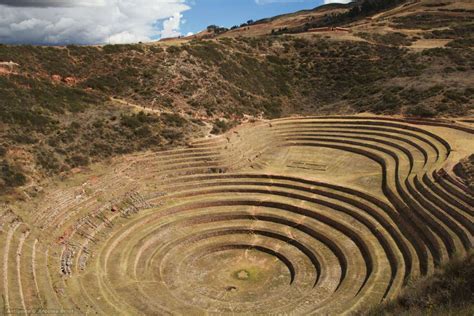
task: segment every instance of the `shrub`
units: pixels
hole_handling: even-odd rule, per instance
[[[462,38],[460,39],[456,39],[452,41],[447,44],[448,47],[457,48],[469,48],[474,47],[474,38]]]
[[[166,128],[162,130],[161,135],[170,142],[173,143],[183,139],[184,134],[183,133],[181,130],[173,129],[175,128]]]
[[[128,115],[124,114],[121,117],[121,125],[127,127],[131,129],[135,129],[140,127],[144,125],[144,124],[155,123],[159,121],[159,119],[155,116],[150,114],[146,114],[142,111],[136,114],[132,114]]]
[[[215,34],[219,34],[227,32],[230,29],[223,27],[222,27],[215,25],[210,25],[207,27],[207,31]]]
[[[218,119],[217,118],[214,122],[213,128],[210,133],[216,135],[224,133],[232,128],[236,125],[236,122],[234,121],[229,121]]]
[[[140,127],[134,131],[135,135],[139,137],[147,137],[151,135],[152,133],[151,129],[147,126],[144,126]]]
[[[437,114],[433,109],[425,105],[416,105],[416,106],[408,108],[405,113],[409,116],[424,118],[433,117]]]
[[[200,41],[185,47],[189,54],[190,54],[207,64],[219,64],[224,58],[224,56],[220,50],[220,46],[214,42],[206,41]]]
[[[8,189],[24,185],[27,181],[26,177],[21,171],[14,167],[8,164],[9,163],[5,160],[0,164],[1,178],[3,181],[3,186],[0,181],[0,191],[3,192]]]
[[[162,47],[155,45],[154,45],[150,47],[150,49],[152,52],[158,54],[156,53],[160,53],[164,52],[164,49]]]
[[[418,29],[423,29],[425,30],[449,26],[455,23],[466,22],[470,22],[469,16],[453,16],[448,14],[442,13],[416,13],[412,14],[394,18],[393,20],[395,23],[395,27],[399,28]]]
[[[272,99],[274,100],[265,101],[261,103],[262,108],[263,107],[265,115],[270,118],[277,118],[281,116],[282,112],[281,102],[280,102],[276,99]]]
[[[49,173],[54,173],[58,172],[61,168],[61,164],[54,153],[44,148],[38,148],[36,151],[36,158],[39,165]]]
[[[67,158],[66,161],[71,167],[76,167],[85,166],[89,164],[89,157],[86,156],[82,154],[75,154],[70,157]]]
[[[434,275],[421,280],[407,287],[397,299],[369,310],[365,315],[424,315],[428,314],[433,315],[471,315],[474,306],[472,298],[474,277],[474,253],[470,252],[465,259],[455,259],[444,266],[442,270],[436,272]]]
[[[176,127],[183,127],[187,122],[188,121],[179,115],[174,113],[162,113],[160,117],[162,122],[166,125]]]
[[[382,113],[380,112],[389,113],[395,113],[395,112],[399,107],[401,103],[401,102],[398,96],[393,93],[389,91],[386,91],[382,96],[381,100],[376,104],[374,109],[376,113]]]
[[[397,46],[410,46],[412,42],[412,40],[406,35],[402,33],[396,32],[388,32],[390,33],[382,34],[376,34],[360,33],[359,35],[364,38],[375,41],[377,43],[384,44],[382,45]]]
[[[181,48],[177,46],[170,46],[166,48],[166,52],[172,55],[177,55],[181,52]]]

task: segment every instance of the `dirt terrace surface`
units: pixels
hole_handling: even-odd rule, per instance
[[[2,224],[0,286],[4,311],[43,309],[112,315],[150,314],[339,314],[365,310],[370,306],[395,296],[409,280],[432,273],[434,269],[454,256],[463,256],[472,246],[474,198],[451,170],[456,162],[472,153],[473,131],[469,126],[436,121],[431,123],[372,117],[301,117],[244,124],[219,137],[195,141],[186,148],[154,153],[137,154],[48,188],[36,198],[3,210],[0,220]]]

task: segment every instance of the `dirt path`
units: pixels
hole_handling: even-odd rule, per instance
[[[452,40],[450,39],[420,39],[419,41],[413,42],[411,46],[407,46],[405,47],[414,50],[421,50],[428,49],[445,47],[447,43],[448,43]]]
[[[123,99],[111,98],[111,101],[118,103],[122,105],[128,106],[134,108],[135,108],[146,113],[152,113],[160,115],[163,113],[173,113],[172,111],[168,110],[158,109],[153,107],[153,108],[132,103]]]

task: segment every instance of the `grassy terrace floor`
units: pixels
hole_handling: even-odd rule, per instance
[[[356,117],[300,117],[250,123],[233,129],[222,136],[195,141],[185,148],[127,156],[58,184],[52,184],[38,197],[13,207],[14,212],[4,210],[0,219],[2,224],[0,286],[4,311],[38,308],[72,310],[82,313],[116,314],[285,314],[337,314],[364,311],[370,306],[395,297],[412,280],[431,274],[451,258],[465,256],[472,248],[474,200],[470,191],[451,171],[452,166],[471,153],[474,131],[469,126],[443,122],[425,122],[360,116]]]

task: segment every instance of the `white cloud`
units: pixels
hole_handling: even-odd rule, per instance
[[[0,5],[4,5],[20,7],[64,7],[85,6],[98,6],[105,5],[105,0],[0,0]]]
[[[181,35],[179,31],[183,12],[190,9],[185,0],[31,0],[0,0],[0,43],[67,44],[71,43],[84,44],[109,43],[126,43],[142,41],[149,41],[158,37],[165,37]]]
[[[177,12],[167,20],[163,22],[163,29],[161,32],[161,37],[163,38],[176,37],[180,35],[179,29],[183,15],[179,12]]]

